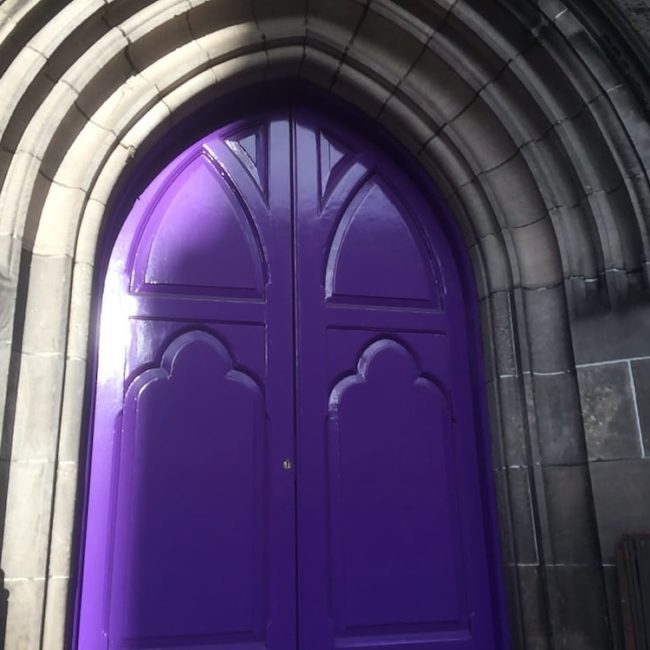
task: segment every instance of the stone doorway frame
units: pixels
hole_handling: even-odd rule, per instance
[[[438,0],[422,5],[409,0],[285,1],[266,5],[208,0],[161,0],[139,3],[74,0],[58,13],[25,29],[24,45],[11,57],[0,88],[7,105],[0,119],[0,244],[3,291],[0,361],[7,381],[0,475],[6,496],[1,563],[9,598],[5,647],[63,649],[70,612],[69,586],[78,498],[80,450],[98,246],[107,208],[122,180],[151,152],[151,144],[206,102],[215,102],[234,90],[270,80],[302,79],[343,99],[389,130],[425,169],[459,223],[472,261],[479,294],[496,477],[512,631],[516,647],[603,647],[608,634],[602,569],[571,338],[571,311],[588,309],[603,300],[614,305],[647,281],[650,236],[644,218],[650,199],[647,171],[648,126],[623,79],[577,17],[560,1],[534,3],[496,2],[488,8],[468,0]],[[574,519],[562,507],[562,490],[571,489]],[[587,598],[588,621],[570,603]],[[8,24],[9,33],[21,21],[20,9]]]

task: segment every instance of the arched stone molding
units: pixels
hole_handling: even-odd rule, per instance
[[[303,79],[346,100],[391,132],[428,172],[463,230],[479,289],[502,534],[513,636],[518,647],[607,647],[608,631],[584,435],[572,350],[569,303],[577,312],[618,307],[647,289],[650,131],[630,92],[593,37],[560,0],[484,2],[480,0],[308,0],[245,3],[232,0],[74,0],[57,9],[49,2],[8,0],[0,8],[0,97],[0,279],[5,293],[0,305],[0,369],[7,380],[5,416],[0,454],[3,486],[7,486],[1,564],[9,597],[5,648],[63,648],[69,593],[83,404],[98,243],[116,187],[146,156],[155,139],[201,106],[235,90],[273,79]],[[575,507],[585,516],[574,521],[564,519],[558,485],[570,485]],[[568,604],[588,595],[591,620],[584,621]],[[558,397],[568,405],[557,412]]]

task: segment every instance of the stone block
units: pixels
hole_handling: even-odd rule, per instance
[[[636,407],[639,417],[639,423],[641,428],[642,440],[646,457],[650,457],[650,358],[631,362],[634,385],[634,392]]]
[[[606,132],[609,145],[616,153],[623,177],[633,177],[646,174],[643,162],[644,158],[639,155],[644,146],[650,145],[648,138],[650,133],[647,123],[645,125],[645,131],[639,128],[637,132],[639,139],[638,143],[630,131],[630,127],[635,130],[635,112],[627,112],[626,99],[621,97],[623,105],[613,107],[619,93],[623,95],[631,93],[631,88],[621,83],[609,91],[600,95],[590,103],[590,108],[596,121],[602,130]],[[632,123],[628,126],[628,119]]]
[[[590,196],[598,192],[606,192],[614,190],[622,185],[622,177],[613,152],[609,147],[601,130],[590,110],[582,110],[577,115],[558,124],[555,129],[562,141],[569,144],[568,148],[584,190]]]
[[[429,3],[423,3],[419,0],[400,0],[399,5],[388,0],[372,0],[371,4],[374,10],[385,15],[398,22],[411,22],[417,30],[427,37],[434,33],[438,28],[443,20],[448,16],[449,9],[453,6],[455,0],[439,0]]]
[[[63,577],[48,578],[46,589],[47,593],[43,627],[43,648],[60,649],[66,647],[66,640],[67,624],[69,617],[69,605],[70,601],[69,594],[70,579]]]
[[[5,343],[9,343],[13,337],[14,317],[16,305],[17,291],[16,287],[12,287],[7,284],[0,282],[0,342]]]
[[[148,108],[156,104],[159,100],[159,92],[155,85],[145,77],[138,73],[129,77],[110,94],[92,116],[92,120],[106,129],[111,130],[117,133],[133,123],[135,119],[141,118]]]
[[[437,124],[443,125],[459,115],[468,105],[476,93],[459,72],[453,69],[442,57],[428,46],[419,56],[415,64],[405,77],[400,85],[400,90],[430,115]]]
[[[390,130],[391,135],[397,139],[406,149],[414,155],[418,154],[433,135],[433,125],[427,117],[418,110],[403,103],[398,96],[393,95],[384,106],[379,118],[379,122]]]
[[[89,431],[88,420],[83,417],[87,414],[83,407],[85,395],[87,368],[86,360],[70,358],[66,360],[63,399],[61,414],[59,443],[58,452],[58,461],[65,463],[79,463],[80,446],[82,430],[89,438]]]
[[[494,350],[492,316],[487,294],[487,288],[483,280],[483,271],[482,260],[474,258],[474,254],[479,255],[480,253],[473,247],[470,252],[476,276],[479,281],[478,287],[479,301],[479,322],[481,333],[481,342],[483,365],[483,377],[486,382],[491,382],[496,380],[495,357]]]
[[[60,354],[64,353],[68,313],[68,306],[71,278],[72,260],[68,257],[58,257],[33,255],[30,262],[29,281],[29,290],[26,306],[22,350],[29,354]]]
[[[524,83],[513,71],[510,67],[503,67],[498,74],[481,92],[485,100],[496,111],[509,115],[509,133],[518,147],[540,139],[551,128],[551,123],[541,107],[535,100]]]
[[[526,289],[543,289],[556,286],[561,283],[563,279],[562,267],[557,240],[549,216],[528,225],[511,229],[511,235],[517,258],[520,285]]]
[[[48,563],[48,577],[69,577],[71,571],[73,536],[75,512],[77,505],[77,489],[78,467],[76,463],[66,462],[57,464],[51,537],[50,541]]]
[[[103,20],[110,26],[119,26],[135,14],[142,11],[150,4],[150,0],[113,0],[113,2],[107,3],[103,11]],[[163,4],[167,1],[167,5],[170,0],[162,0]]]
[[[38,176],[40,162],[33,154],[26,152],[19,152],[12,155],[12,162],[3,186],[0,192],[0,232],[19,235],[26,228],[25,223],[34,191],[33,183]]]
[[[108,127],[108,123],[101,123],[101,116],[94,116],[107,99],[136,73],[126,55],[126,47],[128,43],[119,30],[114,30],[89,50],[83,58],[85,65],[82,69],[76,70],[76,65],[65,75],[72,77],[72,82],[78,87],[79,95],[76,104],[84,114],[90,116],[101,126]],[[92,70],[94,66],[98,66],[98,60],[101,64],[92,76],[87,73]],[[101,45],[105,45],[105,51],[99,51]],[[96,60],[86,61],[92,57]]]
[[[390,91],[350,65],[343,63],[336,74],[332,90],[335,94],[350,102],[371,117],[377,116],[390,95]]]
[[[501,421],[505,459],[507,466],[512,467],[524,466],[529,464],[529,453],[527,447],[527,430],[525,426],[525,398],[520,378],[515,376],[498,378]]]
[[[481,256],[485,267],[489,293],[506,292],[512,288],[512,279],[510,270],[509,255],[506,239],[502,233],[494,235],[487,235],[480,240],[476,248],[480,248]]]
[[[650,337],[648,333],[650,329],[650,304],[637,304],[633,308],[586,315],[574,319],[572,325],[576,364],[589,364],[618,359],[650,356]],[[612,332],[617,333],[613,337]]]
[[[500,375],[515,375],[519,372],[518,354],[514,334],[514,306],[510,292],[505,291],[501,292],[493,292],[488,299],[492,321],[491,325],[496,364],[496,372]]]
[[[83,189],[67,186],[54,182],[48,188],[40,218],[37,224],[32,252],[37,256],[49,259],[56,257],[72,256],[74,249],[77,229],[86,194]],[[83,151],[77,151],[82,161],[85,157]],[[87,158],[83,164],[88,163]]]
[[[446,207],[453,217],[461,232],[463,242],[467,250],[477,244],[476,229],[471,216],[466,210],[462,201],[448,179],[443,175],[442,170],[438,169],[433,179],[438,193],[446,203]]]
[[[465,23],[469,25],[480,38],[488,43],[493,50],[505,61],[516,58],[520,53],[526,50],[535,39],[535,34],[528,29],[526,23],[522,23],[513,12],[513,7],[523,5],[503,5],[491,2],[487,3],[482,0],[459,0],[453,4],[452,13]]]
[[[8,600],[6,631],[3,648],[15,650],[39,650],[43,609],[45,584],[43,579],[19,579],[5,582],[5,587],[9,593]]]
[[[644,113],[641,109],[636,94],[625,84],[620,84],[608,90],[607,98],[614,106],[617,115],[624,125],[638,157],[636,164],[640,161],[644,161],[650,159],[650,126]]]
[[[322,88],[329,90],[333,82],[338,66],[338,59],[329,54],[323,53],[312,46],[308,38],[306,43],[303,63],[300,72],[301,77]]]
[[[211,57],[209,52],[201,46],[199,42],[193,40],[182,45],[165,55],[151,61],[149,65],[141,69],[140,74],[156,86],[162,96],[166,96],[167,92],[178,87],[186,81],[190,81],[203,70],[208,68],[211,62]]]
[[[507,470],[509,493],[509,502],[511,511],[516,560],[516,564],[531,565],[536,565],[539,561],[537,543],[537,533],[534,518],[534,513],[536,506],[531,488],[531,470],[527,468],[515,468]]]
[[[88,356],[89,334],[89,328],[92,318],[92,312],[95,306],[92,295],[94,275],[94,268],[86,263],[75,262],[71,291],[70,310],[67,345],[66,353],[68,357],[85,360]]]
[[[8,151],[4,149],[0,149],[0,187],[4,181],[10,165],[13,158],[13,152]]]
[[[594,366],[578,367],[578,374],[580,393],[588,452],[590,460],[607,460],[631,458],[639,458],[641,454],[641,435],[639,429],[630,368],[627,362],[621,362]]]
[[[533,375],[534,406],[536,413],[537,432],[541,459],[544,464],[558,465],[586,463],[587,459],[585,437],[576,376],[572,373],[563,373],[555,375]]]
[[[253,10],[256,21],[266,40],[285,39],[290,35],[296,38],[304,38],[306,27],[306,15],[309,4],[307,0],[283,0],[270,3],[265,0],[253,0]]]
[[[64,361],[61,355],[21,355],[11,455],[11,459],[24,461],[35,460],[53,460],[56,453],[62,390]]]
[[[501,116],[496,113],[479,94],[450,123],[447,128],[456,134],[472,152],[472,156],[478,166],[477,171],[489,171],[504,163],[515,155],[517,149],[505,126]]]
[[[104,6],[103,0],[88,0],[81,3],[69,2],[57,7],[58,11],[51,11],[43,28],[38,31],[30,41],[30,45],[33,49],[42,53],[48,59],[64,40],[72,35],[74,31],[90,17]]]
[[[471,215],[471,222],[474,229],[476,239],[479,240],[488,235],[495,235],[499,233],[501,226],[496,217],[491,201],[493,197],[490,186],[483,183],[482,177],[475,178],[465,183],[458,188],[456,195],[462,202],[468,214]]]
[[[607,606],[601,567],[570,566],[547,566],[546,571],[555,588],[549,595],[553,608],[555,647],[562,647],[573,650],[611,650],[609,626],[607,616]]]
[[[446,134],[440,133],[430,140],[422,152],[418,155],[418,159],[430,176],[434,178],[442,173],[448,180],[449,185],[455,189],[464,185],[475,178],[475,174],[462,154],[455,142]]]
[[[441,54],[450,66],[454,69],[462,72],[463,76],[467,82],[474,90],[478,91],[493,80],[498,77],[505,64],[504,60],[481,38],[477,38],[476,31],[451,10],[440,25],[431,43],[431,47]]]
[[[131,41],[127,49],[128,57],[137,70],[142,71],[150,65],[177,49],[194,40],[187,17],[187,13],[190,8],[189,3],[173,2],[161,7],[162,2],[151,5],[126,20],[119,27]]]
[[[576,57],[584,62],[584,67],[577,65],[567,67],[574,78],[575,85],[580,88],[584,97],[592,100],[601,93],[603,88],[611,88],[620,84],[622,80],[622,76],[613,63],[613,57],[603,55],[603,47],[580,21],[573,11],[563,11],[555,18],[554,23],[558,31],[549,31],[547,35],[549,45],[558,52],[561,57],[565,51],[567,60]]]
[[[0,114],[0,131],[3,135],[3,142],[4,146],[9,123],[15,119],[15,108],[28,92],[34,76],[44,65],[47,58],[42,54],[30,48],[23,48],[7,69],[2,79],[3,83],[2,110]],[[50,88],[54,85],[51,81],[44,80],[44,88]],[[19,138],[20,129],[18,129],[13,137],[14,141]],[[42,90],[35,88],[31,91],[40,94]]]
[[[351,57],[359,61],[373,71],[376,76],[385,80],[395,86],[406,74],[422,52],[425,41],[420,34],[413,34],[380,13],[373,10],[371,4],[355,34],[347,53]]]
[[[609,244],[604,253],[604,264],[607,269],[630,270],[636,267],[643,255],[641,238],[637,230],[632,226],[623,229],[614,215],[634,214],[628,190],[621,180],[617,188],[607,192],[601,191],[590,194],[582,204],[584,209],[593,216],[605,233],[601,236],[607,239]]]
[[[53,464],[49,462],[12,462],[10,468],[2,552],[2,565],[6,579],[23,578],[43,578],[45,574],[48,548],[51,506],[53,487]]]
[[[539,41],[551,52],[554,59],[559,62],[572,61],[573,65],[562,65],[563,69],[572,86],[576,88],[585,102],[590,103],[602,93],[603,88],[611,87],[612,83],[616,84],[615,77],[611,74],[614,69],[609,58],[604,55],[602,46],[595,41],[595,36],[590,33],[580,21],[573,11],[566,11],[555,17],[552,28],[544,30],[540,35]]]
[[[448,10],[453,0],[439,0],[426,9],[417,0],[414,2],[410,0],[402,1],[398,4],[388,0],[371,0],[370,5],[375,12],[382,15],[395,24],[399,25],[407,31],[417,36],[423,43],[431,38],[440,24],[448,15]],[[421,13],[423,9],[427,14]],[[423,20],[425,14],[427,19]]]
[[[516,555],[512,519],[510,512],[510,493],[508,475],[505,469],[494,470],[495,491],[498,516],[500,539],[501,542],[500,547],[501,555],[504,565],[509,566],[514,565]]]
[[[616,548],[624,533],[650,532],[650,508],[648,507],[650,491],[650,460],[621,460],[619,461],[595,462],[590,464],[590,471],[595,503],[603,562],[614,563]]]
[[[499,405],[499,395],[494,381],[486,381],[485,386],[486,399],[489,422],[489,431],[491,455],[491,465],[496,470],[502,470],[506,468],[505,452],[501,433],[502,429]]]
[[[561,206],[577,206],[584,194],[584,190],[573,168],[573,162],[571,158],[571,151],[556,131],[551,129],[540,138],[532,141],[521,146],[520,152],[535,179],[546,206],[549,210]]]
[[[517,596],[522,619],[522,637],[519,647],[529,650],[550,650],[547,613],[544,605],[545,601],[544,577],[539,566],[517,566],[512,568],[517,584]]]
[[[254,25],[255,21],[252,8],[253,2],[228,1],[217,4],[210,2],[204,2],[192,8],[187,15],[190,27],[195,38],[199,39],[203,36],[217,32],[228,27],[248,24]]]
[[[568,318],[568,311],[563,285],[551,288],[536,290],[523,290],[521,295],[527,323],[528,351],[530,358],[530,368],[525,366],[523,370],[530,370],[540,373],[546,373],[570,370],[573,364],[571,346],[571,339]]]
[[[538,83],[530,83],[529,87],[539,105],[547,106],[547,114],[554,123],[574,116],[584,109],[585,105],[584,101],[570,81],[563,66],[551,56],[545,45],[537,42],[528,47],[509,64],[512,69],[519,77],[526,79],[536,79]]]
[[[561,253],[564,276],[572,281],[598,278],[599,272],[599,261],[592,228],[590,223],[591,219],[581,206],[560,206],[549,211],[549,215],[557,235],[558,245]]]
[[[61,42],[60,46],[56,48],[49,57],[44,72],[50,79],[57,80],[78,60],[80,53],[85,52],[104,36],[110,30],[110,26],[103,20],[103,12],[95,11],[85,22],[82,28],[76,30],[73,38],[67,38]],[[104,8],[99,5],[95,5],[96,8]]]
[[[334,52],[343,52],[349,44],[357,29],[364,12],[364,6],[361,2],[353,1],[335,4],[327,0],[310,0],[307,15],[307,28],[308,40],[317,41],[329,47]]]
[[[511,159],[486,174],[483,182],[488,183],[505,217],[505,224],[512,229],[539,221],[546,216],[547,210],[538,188],[538,183],[531,173],[526,160],[518,153]]]
[[[302,44],[298,45],[286,46],[272,49],[267,52],[267,66],[265,74],[266,81],[278,79],[294,79],[298,77],[302,64],[304,49]]]
[[[608,616],[612,634],[613,646],[613,650],[625,650],[624,644],[622,614],[618,580],[617,567],[608,565],[603,567],[607,599],[608,611]]]
[[[594,514],[589,472],[586,465],[576,465],[572,466],[547,466],[543,468],[544,486],[549,531],[551,539],[553,557],[546,560],[555,564],[579,564],[595,566],[600,563],[596,523]]]
[[[75,115],[76,124],[80,129],[73,142],[67,147],[61,147],[66,154],[60,158],[59,156],[44,159],[44,169],[46,164],[53,164],[52,170],[54,174],[52,176],[54,183],[68,187],[79,188],[87,192],[95,179],[97,171],[116,143],[117,137],[113,132],[98,126],[81,115]],[[66,223],[75,224],[77,220],[75,212],[71,211]],[[66,250],[70,250],[71,244],[67,243]],[[46,201],[45,207],[49,206]]]

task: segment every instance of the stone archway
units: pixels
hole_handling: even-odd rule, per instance
[[[183,117],[234,89],[273,79],[304,79],[344,99],[387,128],[423,164],[462,227],[479,284],[497,476],[514,639],[523,647],[608,647],[603,578],[569,323],[569,303],[578,312],[623,303],[647,284],[648,231],[647,126],[622,78],[589,32],[563,3],[417,2],[413,1],[241,3],[204,0],[116,2],[76,0],[58,10],[36,0],[0,8],[4,68],[0,86],[5,108],[0,116],[0,235],[3,286],[2,372],[8,379],[1,453],[7,490],[2,563],[9,600],[6,647],[63,648],[82,429],[82,410],[96,251],[107,205],[122,177],[136,168],[158,136]],[[568,484],[579,518],[567,519],[561,504],[561,490]],[[565,604],[590,593],[588,622]],[[561,412],[554,408],[558,394],[565,398]]]

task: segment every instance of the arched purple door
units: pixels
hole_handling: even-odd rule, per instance
[[[103,299],[90,478],[77,645],[80,650],[142,648],[279,650],[386,649],[484,649],[501,647],[495,579],[489,486],[482,485],[482,448],[468,354],[471,328],[453,249],[420,191],[397,166],[362,139],[304,111],[227,127],[203,139],[170,164],[143,193],[125,222],[112,252]]]

